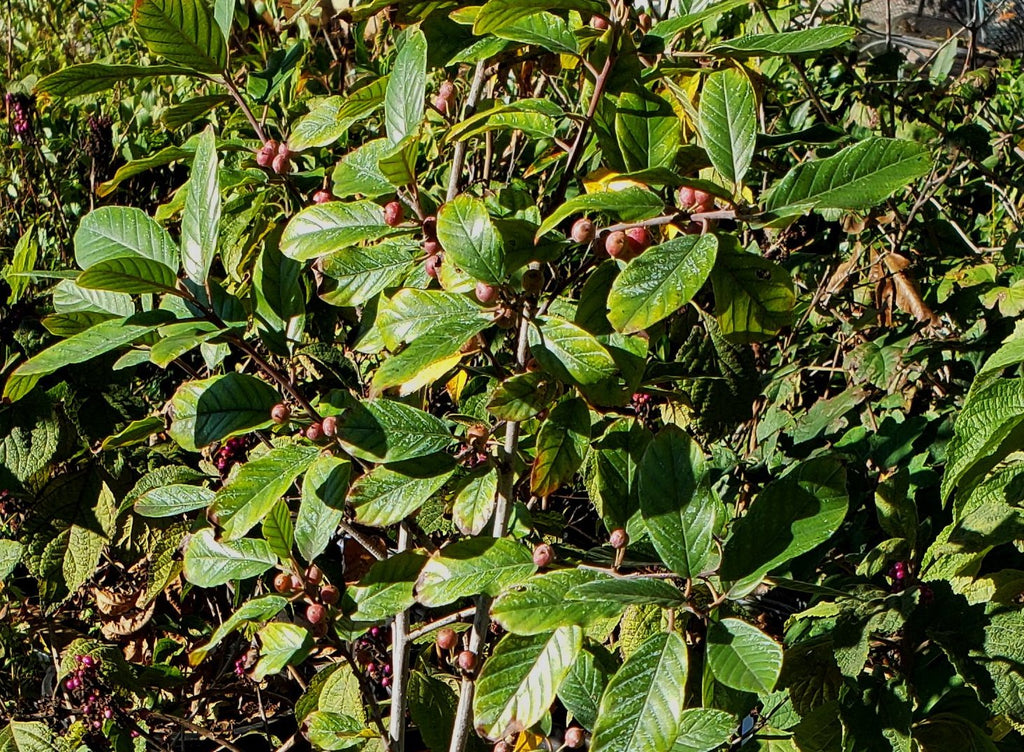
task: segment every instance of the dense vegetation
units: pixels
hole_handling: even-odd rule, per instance
[[[1024,375],[1024,267],[1020,257],[1024,77],[1018,60],[995,60],[953,38],[925,56],[877,46],[873,58],[858,50],[855,11],[759,0],[680,1],[658,12],[594,0],[301,3],[223,0],[13,0],[0,23],[8,73],[0,139],[3,389],[0,434],[0,750],[336,749],[660,752],[1006,751],[1024,749]]]

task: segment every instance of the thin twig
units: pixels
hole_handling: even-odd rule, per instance
[[[459,140],[455,146],[450,171],[449,180],[446,197],[446,201],[452,201],[458,193],[460,178],[467,147],[467,140]],[[480,98],[486,76],[486,69],[483,59],[477,63],[469,94],[464,108],[463,119],[467,118],[474,113]]]
[[[196,725],[185,719],[180,717],[156,711],[148,711],[147,715],[155,717],[175,723],[188,730],[213,742],[232,752],[243,752],[239,747],[226,740],[222,739],[213,732],[200,726]]]
[[[462,619],[474,614],[476,609],[475,606],[471,606],[437,620],[429,623],[413,631],[409,632],[407,637],[410,642],[419,638],[431,632],[462,620]]]
[[[266,143],[267,140],[263,128],[257,120],[235,84],[231,78],[229,73],[225,72],[222,77],[224,86],[226,87],[229,93],[241,109],[261,142]]]
[[[405,721],[407,696],[406,691],[409,655],[410,655],[408,634],[409,616],[408,608],[395,615],[392,630],[392,689],[389,729],[389,739],[392,752],[404,752],[406,723]],[[410,549],[410,537],[407,525],[403,523],[399,525],[397,544],[399,553]]]

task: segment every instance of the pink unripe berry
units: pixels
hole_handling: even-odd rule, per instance
[[[609,23],[607,19],[603,17],[598,15],[594,15],[591,19],[590,23],[593,28],[600,30],[605,30],[609,28]]]
[[[605,249],[612,258],[620,258],[628,255],[628,248],[627,237],[625,233],[621,231],[616,231],[609,234],[605,239]]]
[[[435,257],[443,249],[437,240],[427,239],[423,241],[423,248],[428,257]]]
[[[326,610],[321,604],[310,604],[306,610],[306,618],[311,624],[316,625],[324,621],[326,617]]]
[[[617,550],[627,548],[629,541],[629,536],[625,529],[621,528],[616,528],[611,532],[609,540],[611,546]]]
[[[404,219],[404,207],[399,201],[391,201],[386,204],[384,208],[384,222],[390,227],[396,227],[401,224]]]
[[[313,202],[316,204],[323,204],[331,201],[335,198],[331,192],[324,189],[322,189],[315,192],[313,196]]]
[[[583,729],[577,726],[572,726],[567,729],[564,736],[564,740],[565,746],[571,749],[577,749],[583,745],[585,737],[585,733]]]
[[[290,157],[279,153],[273,157],[272,163],[272,167],[275,173],[280,174],[285,174],[290,172]]]
[[[475,653],[466,649],[458,654],[457,663],[460,669],[467,673],[470,673],[474,671],[477,665],[477,657]]]
[[[577,220],[573,225],[570,233],[574,242],[579,243],[588,243],[592,241],[596,234],[595,224],[589,219],[584,217]]]
[[[442,258],[440,254],[432,255],[425,261],[425,269],[428,276],[432,278],[437,278],[440,272],[442,262]]]
[[[337,425],[338,421],[336,416],[326,416],[322,422],[323,433],[328,437],[334,437],[337,433]]]
[[[651,244],[651,237],[649,232],[646,227],[634,227],[627,230],[627,237],[633,247],[630,249],[635,251],[634,255],[638,255],[647,249]]]
[[[335,585],[326,585],[321,588],[320,595],[320,600],[327,605],[333,605],[337,603],[340,598],[340,591]]]
[[[484,282],[481,281],[476,283],[475,293],[478,300],[484,304],[489,304],[497,300],[498,292],[497,288]]]
[[[546,543],[542,543],[535,547],[532,558],[535,565],[541,568],[546,568],[555,560],[555,553],[552,547]]]
[[[293,152],[291,151],[286,142],[281,142],[277,149],[277,154],[286,158],[290,158]]]
[[[283,424],[289,420],[291,415],[291,411],[290,407],[282,403],[279,403],[272,408],[271,413],[271,419],[278,424]]]
[[[455,631],[450,628],[444,628],[439,631],[436,639],[436,643],[439,648],[443,650],[450,650],[456,646],[458,638]]]
[[[306,428],[305,434],[306,438],[314,442],[319,441],[323,436],[323,428],[321,423],[314,422]]]

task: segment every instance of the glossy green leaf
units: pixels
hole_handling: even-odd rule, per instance
[[[100,63],[85,63],[66,67],[45,77],[36,84],[35,90],[54,97],[71,98],[92,94],[108,90],[119,82],[164,75],[191,75],[190,70],[173,66],[112,65]]]
[[[430,608],[446,605],[464,597],[481,594],[494,595],[509,587],[523,582],[537,570],[530,549],[513,540],[481,537],[456,542],[446,546],[428,560],[419,577],[416,588],[416,598],[422,604]]]
[[[639,332],[674,313],[689,302],[705,283],[715,263],[718,244],[715,235],[707,234],[696,236],[682,236],[648,249],[642,255],[631,261],[613,283],[608,296],[608,319],[618,331],[626,333]]]
[[[378,240],[402,231],[385,225],[382,207],[370,201],[343,202],[334,201],[307,207],[294,216],[285,228],[280,241],[280,248],[285,255],[298,261],[308,260],[364,242]]]
[[[211,504],[215,495],[213,491],[205,487],[182,484],[172,484],[151,489],[139,497],[134,504],[134,511],[141,516],[157,518],[173,516],[205,508]]]
[[[231,373],[204,380],[188,382],[179,387],[171,401],[172,421],[168,434],[187,451],[196,451],[214,442],[269,425],[271,408],[279,401],[278,393],[263,381],[243,374]]]
[[[373,462],[395,463],[418,458],[444,451],[455,441],[447,424],[439,418],[424,411],[395,400],[377,399],[355,403],[348,407],[338,421],[337,436],[339,443],[355,457]]]
[[[505,591],[495,600],[491,611],[493,618],[507,630],[516,634],[537,634],[549,631],[561,626],[576,625],[586,627],[598,621],[620,615],[624,606],[615,602],[592,599],[583,601],[568,600],[566,596],[575,586],[606,577],[590,570],[569,569],[555,571],[530,578],[520,586]]]
[[[488,0],[479,11],[474,22],[473,33],[478,36],[495,32],[512,24],[520,19],[541,11],[577,10],[586,16],[596,13],[607,13],[607,8],[592,0],[510,0]]]
[[[617,663],[613,657],[603,646],[591,643],[583,648],[558,690],[558,696],[562,703],[572,714],[574,720],[588,730],[592,730],[597,719],[600,700],[611,676],[617,667]]]
[[[598,212],[611,214],[624,221],[639,221],[657,216],[665,210],[665,203],[656,193],[639,187],[632,187],[617,191],[605,191],[580,195],[566,201],[541,223],[535,236],[539,238],[556,227],[565,219],[573,215]]]
[[[724,335],[731,341],[743,343],[763,341],[778,333],[780,329],[791,324],[796,299],[792,277],[783,267],[758,255],[741,251],[727,251],[719,253],[710,275],[715,295],[715,314]]]
[[[496,505],[498,475],[495,468],[490,467],[481,472],[475,472],[459,490],[452,505],[452,519],[462,534],[474,536],[479,535],[491,519]]]
[[[340,139],[352,124],[371,114],[384,103],[384,95],[387,87],[388,77],[384,76],[349,93],[347,97],[333,96],[319,101],[308,114],[300,118],[294,123],[288,138],[288,144],[291,150],[297,151],[328,146]]]
[[[101,207],[84,216],[74,236],[75,260],[84,271],[99,262],[119,258],[143,258],[163,264],[175,275],[179,267],[179,255],[177,247],[169,235],[160,225],[139,209],[123,207]]]
[[[370,246],[352,246],[324,255],[319,262],[322,272],[328,278],[321,284],[318,294],[324,300],[334,306],[354,306],[363,304],[387,288],[397,286],[404,278],[412,267],[416,250],[416,243],[404,240],[387,240]]]
[[[420,136],[412,135],[401,140],[381,155],[377,163],[381,173],[391,186],[398,187],[410,186],[416,182],[416,163],[419,152]]]
[[[0,583],[4,582],[10,575],[21,561],[24,553],[24,546],[18,541],[4,539],[0,541]]]
[[[226,637],[243,625],[252,622],[264,622],[274,617],[288,605],[288,599],[278,595],[268,594],[251,599],[245,603],[222,623],[216,629],[208,642],[192,651],[189,655],[189,663],[194,666],[199,663]]]
[[[404,42],[398,52],[391,71],[384,100],[385,122],[388,136],[392,143],[396,144],[408,136],[414,134],[419,127],[424,115],[426,89],[427,41],[422,31],[416,26],[408,30],[404,37]]]
[[[713,45],[708,51],[714,53],[722,52],[731,54],[730,56],[746,55],[757,56],[800,54],[834,48],[842,45],[854,38],[859,31],[854,27],[838,25],[823,26],[778,33],[748,35]]]
[[[531,491],[538,496],[548,496],[563,484],[569,482],[582,464],[590,439],[590,412],[585,402],[578,398],[569,398],[557,404],[542,425],[536,439],[536,453],[531,474]]]
[[[473,701],[474,723],[479,732],[491,739],[500,739],[510,734],[526,730],[539,722],[554,701],[558,689],[580,652],[582,645],[582,630],[578,627],[562,627],[547,635],[524,636],[506,635],[496,646],[493,652],[484,664],[477,680]]]
[[[667,566],[683,578],[694,578],[711,570],[717,562],[717,550],[714,539],[717,507],[708,484],[705,462],[702,450],[685,432],[673,425],[661,430],[648,446],[640,463],[638,476],[640,507],[648,534],[657,551]]]
[[[638,88],[634,90],[628,90],[619,97],[615,115],[615,133],[628,171],[634,171],[672,167],[680,145],[681,123],[668,101],[662,97],[646,89]]]
[[[757,131],[756,97],[752,85],[744,73],[733,67],[709,74],[701,90],[698,129],[713,166],[724,177],[735,184],[741,182],[747,171],[754,153]]]
[[[415,601],[413,590],[421,570],[428,559],[425,555],[410,551],[396,554],[374,564],[356,586],[350,587],[347,591],[357,605],[352,618],[363,621],[382,621],[390,618],[413,605]]]
[[[174,272],[161,263],[142,257],[122,257],[103,260],[93,264],[76,278],[76,283],[80,288],[95,289],[132,294],[153,293],[161,293],[175,289],[177,278]]]
[[[612,424],[601,438],[593,443],[583,469],[584,481],[591,498],[607,529],[625,528],[630,519],[639,511],[637,473],[640,461],[653,435],[640,421],[623,419]]]
[[[50,728],[44,723],[36,721],[19,721],[11,720],[0,732],[0,752],[55,752],[59,749],[58,742]]]
[[[300,505],[295,522],[295,540],[297,548],[306,561],[311,562],[325,551],[341,521],[351,473],[351,463],[336,457],[318,457],[308,468],[302,480]]]
[[[226,68],[228,55],[225,39],[206,4],[201,0],[139,0],[134,7],[134,24],[146,45],[152,52],[180,65],[205,73],[220,73]]]
[[[443,205],[437,216],[437,237],[445,251],[445,260],[452,263],[476,279],[495,285],[505,282],[504,255],[500,238],[482,201],[466,193]]]
[[[287,444],[272,449],[258,458],[245,463],[232,480],[217,493],[211,512],[223,532],[224,540],[229,541],[242,537],[265,518],[276,502],[287,492],[298,476],[306,470],[319,455],[318,447],[298,444]]]
[[[459,363],[462,357],[461,348],[473,337],[485,328],[489,322],[481,317],[476,319],[462,320],[438,327],[420,336],[397,355],[385,361],[373,378],[373,387],[378,391],[397,386],[401,395],[409,394],[439,379],[452,368]]]
[[[528,332],[530,351],[544,370],[566,380],[585,385],[597,384],[614,376],[617,371],[615,362],[608,350],[590,333],[570,322],[553,316],[537,319],[537,327],[531,326]]]
[[[679,726],[678,736],[671,752],[710,752],[719,748],[732,737],[738,725],[736,718],[726,712],[709,708],[691,708],[684,711]]]
[[[283,498],[277,500],[262,520],[261,529],[262,536],[268,543],[275,554],[283,561],[288,561],[292,556],[292,548],[294,544],[294,525],[288,505]]]
[[[491,32],[500,38],[541,47],[555,53],[575,55],[579,53],[579,42],[563,19],[545,10],[538,10],[512,22],[503,24]]]
[[[270,622],[262,627],[257,633],[260,643],[260,658],[252,672],[252,678],[256,681],[262,681],[265,677],[279,673],[289,664],[296,665],[302,662],[309,654],[313,647],[313,640],[308,630],[298,625],[284,622]]]
[[[683,703],[687,672],[687,648],[681,637],[674,632],[655,634],[643,642],[611,679],[602,698],[590,748],[594,752],[669,752],[674,744],[683,712]]]
[[[400,344],[413,341],[420,335],[465,321],[486,321],[490,318],[465,295],[436,290],[424,290],[412,288],[405,288],[398,291],[388,300],[382,300],[378,312],[377,324],[386,347],[394,351]]]
[[[731,10],[747,5],[747,0],[722,0],[705,5],[701,4],[692,4],[700,9],[675,16],[656,23],[648,33],[651,36],[668,39],[685,30],[698,26],[706,20],[719,17]]]
[[[417,510],[440,489],[451,475],[451,471],[417,477],[409,476],[381,466],[358,478],[351,486],[348,499],[354,510],[357,523],[376,527],[385,527],[400,521]]]
[[[781,671],[783,656],[782,646],[754,626],[738,619],[728,618],[709,624],[707,635],[707,658],[710,669],[716,680],[727,686],[741,691],[767,694],[773,690]]]
[[[655,605],[667,608],[676,608],[686,604],[686,599],[679,589],[665,580],[635,577],[637,578],[618,578],[588,582],[572,588],[566,595],[571,600],[587,600],[591,598],[632,605]]]
[[[335,196],[342,198],[359,194],[371,198],[394,193],[394,187],[381,170],[379,162],[394,147],[387,138],[369,140],[353,150],[343,157],[334,170],[332,176],[332,191]]]
[[[553,138],[556,132],[556,121],[548,114],[539,111],[534,107],[524,107],[522,102],[499,105],[470,116],[451,128],[446,136],[448,141],[463,141],[491,131],[508,130],[518,130],[535,139]]]
[[[534,416],[551,405],[558,392],[558,384],[546,375],[538,372],[513,375],[496,386],[487,405],[487,410],[499,419],[516,422],[522,421]]]
[[[306,728],[306,735],[310,743],[320,750],[342,750],[363,745],[374,734],[365,729],[363,723],[348,715],[319,710],[310,713],[305,722]]]
[[[865,209],[876,205],[919,178],[928,174],[932,166],[932,161],[925,147],[910,141],[872,137],[844,149],[832,156],[808,161],[798,165],[772,187],[764,199],[766,207],[771,211],[781,215],[801,213],[813,209]]]
[[[221,213],[221,202],[218,177],[219,164],[216,149],[216,141],[212,126],[208,126],[199,137],[188,184],[181,224],[182,246],[181,250],[182,262],[186,275],[198,285],[205,284],[211,265],[216,254]]]
[[[265,540],[241,539],[229,543],[216,540],[212,529],[206,528],[192,535],[185,549],[184,562],[184,573],[189,582],[200,587],[210,588],[225,584],[233,580],[247,579],[261,574],[276,564],[278,559]]]

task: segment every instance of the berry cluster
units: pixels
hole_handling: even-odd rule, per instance
[[[229,439],[221,446],[216,455],[214,460],[216,468],[223,478],[226,476],[234,464],[244,462],[246,458],[247,448],[247,440],[243,437],[234,437]]]
[[[466,444],[456,456],[456,460],[471,469],[486,463],[490,459],[487,450],[487,443],[489,436],[489,428],[482,423],[471,425],[466,431]]]
[[[7,92],[4,99],[12,133],[19,139],[26,142],[32,141],[31,125],[34,112],[34,98],[18,93]]]
[[[430,216],[423,219],[421,227],[423,236],[422,247],[427,256],[425,263],[425,271],[429,277],[436,278],[440,272],[443,259],[443,249],[437,237],[437,221],[436,216]]]
[[[307,603],[305,611],[305,619],[312,628],[315,635],[322,636],[327,633],[332,607],[340,601],[341,591],[337,586],[323,582],[323,572],[315,565],[310,565],[302,576],[296,574],[280,573],[274,578],[274,589],[282,595],[301,596]]]
[[[81,710],[86,726],[93,730],[99,730],[105,720],[110,720],[121,711],[110,702],[109,697],[99,685],[98,670],[101,664],[100,658],[80,654],[75,656],[76,668],[64,682],[65,689],[77,699],[81,700]]]
[[[292,152],[286,143],[280,143],[270,138],[256,153],[256,162],[262,167],[271,169],[278,174],[288,174],[291,170],[291,160]]]
[[[100,165],[109,165],[114,155],[112,139],[113,131],[113,120],[108,116],[90,116],[87,121],[87,132],[84,137],[82,147],[86,154],[92,158]]]
[[[357,663],[363,666],[369,678],[386,691],[391,685],[392,679],[392,669],[388,647],[388,627],[376,627],[371,628],[367,634],[355,641],[353,649],[353,655]]]
[[[635,393],[631,399],[631,404],[635,413],[645,424],[649,424],[651,420],[654,407],[651,395],[644,393]]]
[[[449,116],[455,113],[455,96],[456,90],[453,83],[446,80],[441,83],[437,94],[433,101],[433,105],[442,115]]]

